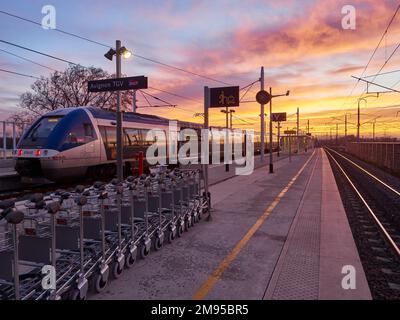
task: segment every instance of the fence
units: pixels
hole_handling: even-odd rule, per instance
[[[2,142],[2,146],[0,154],[2,159],[10,158],[12,157],[16,149],[17,144],[20,137],[22,133],[27,126],[27,124],[21,123],[16,124],[15,122],[11,121],[0,121],[0,139]]]
[[[377,166],[382,168],[387,169],[395,173],[400,173],[400,142],[362,142],[358,143],[354,142],[355,143],[348,143],[346,146],[346,151],[364,161],[369,162]]]

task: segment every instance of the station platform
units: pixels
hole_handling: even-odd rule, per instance
[[[111,281],[103,293],[90,296],[90,299],[228,299],[246,300],[279,299],[371,299],[371,295],[327,156],[321,148],[289,158],[283,158],[275,163],[273,175],[268,173],[268,166],[261,166],[248,176],[236,176],[210,186],[212,197],[212,221],[203,220],[161,251],[153,252],[144,260],[138,260],[135,266],[125,271],[117,281]],[[351,265],[356,271],[356,289],[344,289],[341,284],[346,274],[342,273],[343,267]]]

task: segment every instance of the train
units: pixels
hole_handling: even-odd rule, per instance
[[[89,106],[83,106],[58,109],[47,113],[35,121],[23,134],[19,140],[15,154],[16,163],[15,169],[21,177],[27,177],[31,179],[37,177],[42,177],[54,182],[78,180],[87,177],[103,177],[114,176],[116,172],[116,112]],[[125,174],[130,174],[134,168],[138,153],[142,152],[146,155],[146,150],[153,143],[145,138],[148,130],[156,128],[168,132],[170,119],[157,116],[130,112],[123,112],[123,157]],[[177,121],[177,131],[188,128],[199,132],[203,126],[197,123]],[[255,142],[255,153],[260,153],[259,147]]]

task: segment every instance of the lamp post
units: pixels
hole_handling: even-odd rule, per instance
[[[121,101],[121,96],[120,91],[117,91],[116,119],[116,136],[117,168],[117,179],[121,182],[123,179],[123,149],[122,124]],[[129,50],[121,46],[121,41],[116,39],[116,48],[115,50],[111,48],[104,56],[111,61],[112,61],[114,54],[116,57],[116,77],[119,78],[121,77],[121,55],[125,58],[129,58],[132,54]]]
[[[361,127],[360,120],[360,102],[363,101],[367,104],[367,98],[370,97],[374,97],[378,98],[379,97],[379,93],[377,93],[375,97],[375,95],[370,95],[363,97],[359,98],[358,101],[357,118],[357,141],[359,144],[360,140],[360,125]]]
[[[229,135],[230,133],[228,132],[229,126],[232,130],[232,113],[236,112],[234,111],[236,110],[228,110],[228,107],[226,107],[226,110],[221,110],[221,112],[226,114],[226,138],[225,143],[228,144],[229,142]],[[226,160],[229,160],[227,159],[225,159],[225,163],[226,161],[225,168],[226,172],[230,171],[229,170],[229,162],[228,164]],[[230,114],[230,125],[229,125],[228,114]]]

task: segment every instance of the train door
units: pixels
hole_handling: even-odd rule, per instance
[[[84,133],[85,147],[82,151],[85,158],[92,158],[97,156],[96,151],[96,138],[93,126],[89,123],[85,123],[83,124],[84,128]]]

